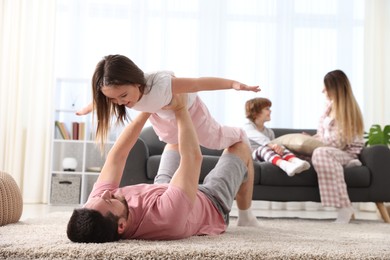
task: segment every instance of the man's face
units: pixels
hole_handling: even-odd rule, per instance
[[[114,194],[107,190],[103,192],[103,194],[99,197],[95,197],[90,199],[85,203],[84,208],[93,209],[99,212],[104,216],[106,216],[110,212],[114,215],[119,217],[120,218],[125,218],[127,221],[129,211],[127,202],[124,197],[118,194]]]

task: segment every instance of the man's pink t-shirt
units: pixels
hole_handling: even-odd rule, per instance
[[[223,233],[227,227],[221,214],[203,192],[198,191],[195,203],[191,203],[185,193],[179,188],[172,185],[164,184],[141,184],[128,186],[120,188],[116,185],[103,182],[95,183],[93,190],[90,195],[90,198],[101,195],[106,189],[112,192],[118,191],[126,198],[129,208],[129,220],[128,227],[122,238],[127,239],[173,240],[174,239],[180,239],[195,235],[215,235]]]

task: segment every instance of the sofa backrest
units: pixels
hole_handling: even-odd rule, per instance
[[[149,150],[149,156],[156,155],[161,155],[165,146],[164,142],[160,141],[154,130],[152,126],[148,126],[143,129],[140,135],[140,137],[146,144]],[[275,134],[275,137],[279,137],[279,136],[291,133],[300,133],[305,132],[312,135],[316,133],[316,130],[312,129],[302,129],[280,128],[272,128]],[[223,150],[217,150],[209,149],[201,146],[202,155],[211,155],[220,156]]]
[[[149,150],[149,155],[156,155],[160,154],[161,155],[165,146],[166,143],[160,141],[153,128],[154,127],[149,126],[147,127],[146,127],[141,131],[140,138],[144,141],[147,146]]]
[[[165,146],[165,142],[160,141],[154,130],[152,126],[148,126],[143,129],[140,135],[140,138],[144,141],[147,146],[149,150],[149,156],[157,155],[161,155]],[[219,156],[221,155],[223,150],[216,150],[210,149],[203,147],[201,147],[202,154],[205,155],[212,155]]]

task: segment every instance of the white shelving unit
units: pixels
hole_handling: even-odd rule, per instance
[[[99,146],[95,142],[94,128],[92,125],[92,114],[84,116],[77,116],[75,112],[92,101],[90,86],[89,80],[84,79],[57,79],[55,89],[55,96],[51,158],[49,203],[61,205],[72,204],[84,204],[87,199],[103,165],[107,153],[111,148],[116,137],[115,133],[110,135],[111,140],[106,145],[104,153],[101,153]],[[64,139],[54,121],[63,122],[69,133],[72,133],[72,122],[80,122],[85,124],[85,129],[84,138],[75,140],[71,139]],[[70,157],[76,159],[77,163],[77,168],[73,171],[65,171],[63,168],[63,160]]]

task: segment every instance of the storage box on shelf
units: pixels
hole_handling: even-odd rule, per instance
[[[55,96],[51,158],[49,204],[81,204],[85,203],[103,165],[107,153],[111,147],[116,137],[115,133],[110,133],[110,139],[105,148],[105,152],[101,153],[99,146],[96,144],[94,130],[92,116],[91,114],[84,116],[77,116],[75,112],[93,100],[90,93],[89,81],[82,79],[58,79],[56,85]]]

